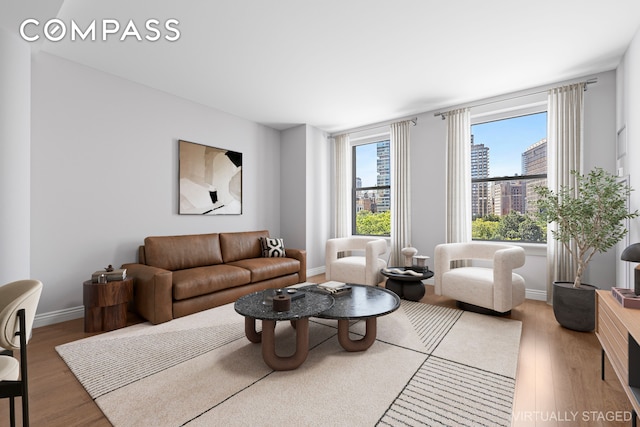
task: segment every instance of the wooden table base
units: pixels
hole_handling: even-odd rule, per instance
[[[296,321],[295,329],[296,331],[296,349],[293,355],[289,356],[277,356],[275,349],[275,331],[276,321],[272,320],[262,320],[262,332],[255,331],[255,318],[245,317],[245,333],[250,342],[257,343],[262,342],[262,355],[266,364],[274,370],[281,371],[297,369],[307,358],[309,349],[309,318],[302,318]]]
[[[356,340],[352,340],[349,335],[349,320],[345,319],[338,319],[338,339],[341,346],[347,351],[354,352],[367,350],[375,341],[377,333],[377,317],[366,318],[366,331],[363,338]]]
[[[245,317],[245,334],[249,341],[253,343],[260,343],[262,339],[261,332],[257,332],[255,328],[255,319],[250,317]]]

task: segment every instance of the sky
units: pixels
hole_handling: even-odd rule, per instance
[[[490,147],[489,154],[489,169],[491,177],[511,176],[522,173],[521,166],[521,155],[528,147],[546,137],[546,113],[539,113],[506,120],[502,120],[473,125],[471,132],[474,136],[474,143]]]
[[[489,154],[489,169],[491,177],[513,176],[522,174],[521,155],[528,147],[546,137],[547,127],[547,112],[517,117],[506,120],[501,120],[473,125],[471,131],[474,136],[474,143],[490,147]],[[376,180],[376,144],[367,144],[356,147],[357,153],[356,176],[362,178],[362,187],[368,187],[377,185]]]
[[[356,177],[362,178],[362,187],[369,187],[377,185],[377,143],[362,145],[356,147]]]

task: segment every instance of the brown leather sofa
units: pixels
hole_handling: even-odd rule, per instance
[[[134,278],[134,304],[138,313],[153,324],[157,324],[235,301],[239,297],[262,289],[283,287],[306,281],[306,250],[286,248],[286,257],[263,257],[259,237],[269,237],[269,231],[251,231],[247,232],[219,233],[191,235],[146,237],[139,249],[139,263],[128,263],[121,267],[127,269],[127,275]]]

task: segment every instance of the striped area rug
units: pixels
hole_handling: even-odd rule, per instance
[[[379,424],[391,426],[404,425],[434,425],[467,426],[479,425],[490,426],[510,426],[515,379],[495,374],[435,357],[430,357],[406,385],[402,392],[383,416]]]
[[[59,346],[57,351],[112,424],[119,426],[196,426],[235,425],[270,426],[275,425],[334,426],[510,426],[521,328],[520,322],[403,300],[396,312],[378,319],[377,342],[365,352],[347,353],[337,343],[335,320],[313,319],[310,323],[310,353],[304,364],[295,371],[274,372],[262,362],[260,347],[244,338],[244,319],[235,312],[231,304],[159,325],[141,324]],[[295,333],[286,321],[276,327],[278,353],[285,355],[294,347]],[[356,335],[364,333],[364,322],[356,322],[350,329]]]

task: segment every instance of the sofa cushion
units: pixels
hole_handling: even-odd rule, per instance
[[[278,277],[294,273],[298,273],[300,269],[300,263],[297,259],[280,257],[266,258],[260,257],[235,261],[228,264],[246,269],[251,275],[251,282],[253,283]]]
[[[172,236],[149,237],[145,238],[145,260],[148,265],[173,271],[196,267],[220,264],[223,262],[220,247],[219,233],[207,234]]]
[[[284,239],[278,238],[261,237],[260,240],[262,251],[262,257],[286,257],[286,253],[283,240]]]
[[[251,274],[248,270],[235,266],[221,264],[212,266],[192,268],[173,272],[173,298],[176,300],[181,300],[203,295],[229,288],[245,285],[251,283]]]
[[[262,251],[260,241],[260,237],[269,237],[269,232],[265,230],[261,231],[226,233],[220,233],[220,245],[223,259],[225,263],[231,262],[244,259],[262,257]]]

